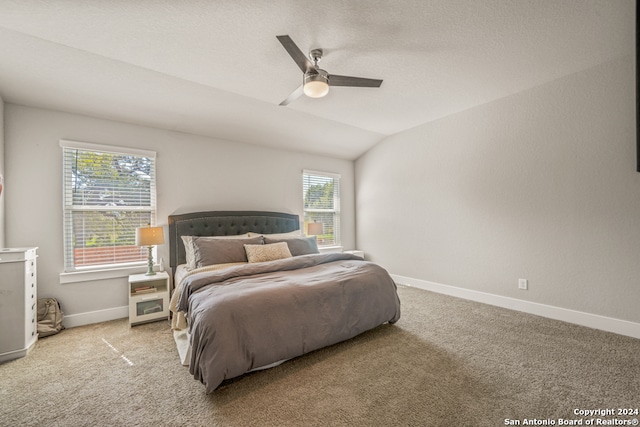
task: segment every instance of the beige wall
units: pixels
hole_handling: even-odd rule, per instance
[[[0,99],[0,176],[4,177],[5,173],[4,148],[4,102],[1,96]],[[0,248],[5,247],[5,203],[4,204],[5,197],[0,193]]]
[[[389,137],[356,161],[356,193],[357,247],[396,275],[640,323],[640,173],[636,172],[634,56],[628,56]],[[517,287],[519,277],[529,279],[529,291],[522,291]]]
[[[39,246],[38,283],[40,296],[54,296],[60,299],[67,318],[101,310],[113,310],[127,306],[126,278],[75,283],[60,284],[59,275],[63,270],[62,206],[62,155],[58,140],[63,139],[157,151],[158,224],[166,226],[169,214],[208,210],[270,210],[302,214],[302,169],[308,169],[340,173],[343,181],[342,206],[342,242],[345,248],[354,248],[355,230],[353,162],[306,154],[265,148],[255,145],[235,143],[204,137],[58,112],[7,104],[5,108],[6,148],[6,178],[11,184],[6,194],[6,243],[10,246]],[[159,255],[168,267],[168,244],[159,247]]]

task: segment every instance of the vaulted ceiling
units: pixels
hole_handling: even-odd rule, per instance
[[[101,0],[0,0],[0,92],[5,102],[40,107],[232,140],[350,159],[357,158],[386,136],[550,81],[635,52],[635,1],[629,0],[331,0],[316,1],[162,0],[111,1]],[[325,53],[320,66],[330,73],[384,79],[379,89],[335,87],[320,100],[303,97],[286,107],[277,105],[301,84],[302,74],[275,36],[289,34],[304,53],[319,46]]]

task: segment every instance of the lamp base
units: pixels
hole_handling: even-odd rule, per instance
[[[152,246],[148,246],[148,269],[146,273],[144,274],[147,276],[155,275],[156,273],[153,268],[153,261],[152,250]]]

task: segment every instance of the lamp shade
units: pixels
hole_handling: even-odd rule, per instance
[[[136,235],[135,244],[138,246],[150,246],[162,244],[164,243],[163,228],[161,227],[140,227],[136,229]]]
[[[311,223],[308,223],[307,228],[307,234],[310,235],[319,235],[324,234],[323,225],[323,223],[319,222],[315,222]]]
[[[308,97],[315,98],[319,98],[324,96],[329,92],[329,87],[326,83],[319,81],[312,81],[305,84],[304,88],[304,92]]]
[[[325,70],[318,69],[315,73],[311,73],[307,72],[304,76],[304,84],[303,91],[306,96],[313,98],[318,98],[323,97],[327,95],[329,91],[329,80],[328,75]]]

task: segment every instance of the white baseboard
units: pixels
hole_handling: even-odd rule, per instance
[[[123,318],[127,318],[129,315],[129,306],[122,306],[124,307],[119,307],[108,309],[63,316],[63,324],[65,328],[71,328],[91,324],[103,322]]]
[[[398,275],[392,274],[393,279],[399,284],[406,285],[430,291],[509,309],[515,310],[592,328],[640,339],[640,323],[637,323],[563,308],[506,297],[422,280]]]

